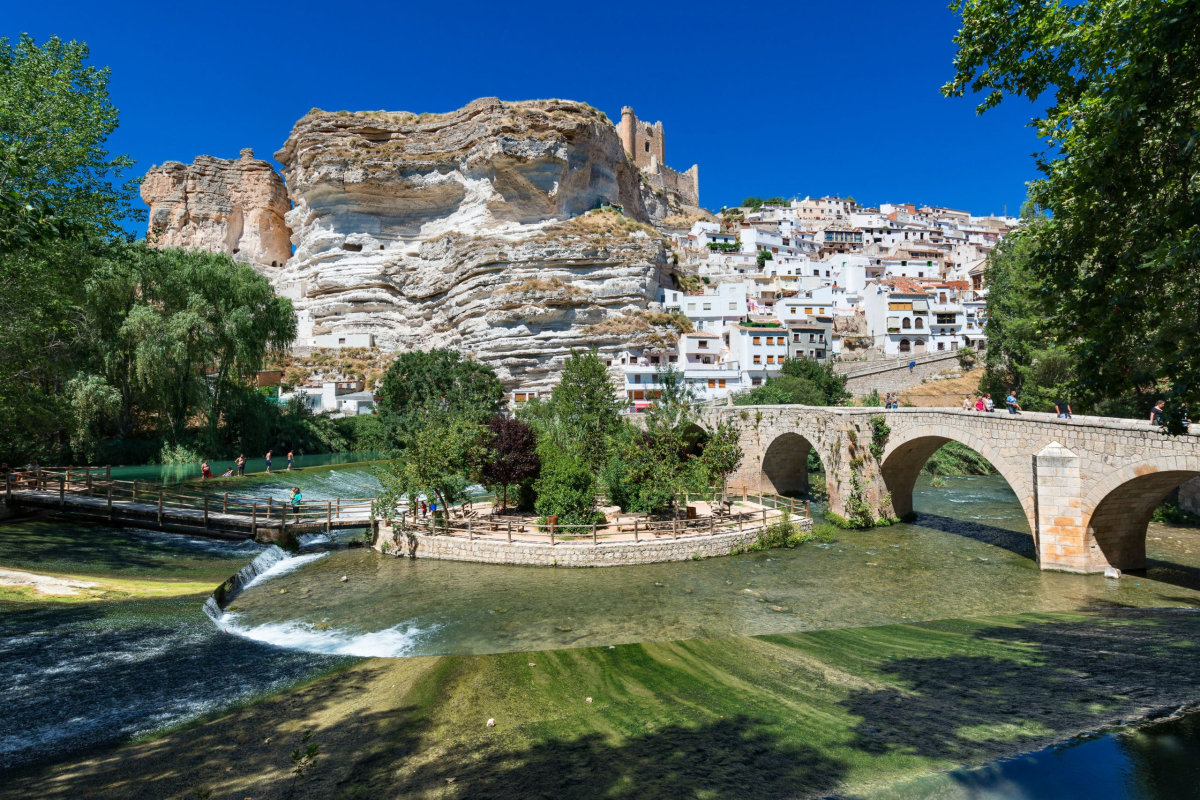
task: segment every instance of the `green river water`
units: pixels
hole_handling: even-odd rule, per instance
[[[240,595],[215,625],[201,610],[205,595],[91,604],[0,603],[0,768],[37,764],[190,719],[350,663],[351,657],[497,653],[796,632],[1004,614],[1131,608],[1200,607],[1200,533],[1152,523],[1148,540],[1149,570],[1117,580],[1039,571],[1032,560],[1033,546],[1024,517],[1007,483],[993,476],[948,478],[944,489],[920,483],[915,494],[918,522],[863,532],[844,532],[832,543],[683,563],[592,569],[524,568],[395,558],[317,537],[296,556],[279,562]],[[0,567],[64,574],[218,583],[263,551],[259,546],[39,519],[0,526]],[[879,797],[1050,797],[1022,789],[1025,772],[1044,777],[1060,766],[1095,773],[1089,762],[1130,750],[1128,734],[1114,734],[1041,755],[889,789]],[[300,485],[308,499],[370,495],[378,488],[368,464],[334,462],[283,474],[209,483],[213,490],[284,499],[289,486]],[[1195,717],[1161,734],[1138,733],[1154,753],[1195,752]],[[1131,791],[1094,797],[1180,796]],[[156,468],[163,479],[187,477]]]

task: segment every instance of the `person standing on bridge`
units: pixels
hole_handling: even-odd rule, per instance
[[[965,395],[962,404],[962,410],[967,411],[971,410],[973,406],[971,395]]]
[[[1017,401],[1015,389],[1009,395],[1006,399],[1006,405],[1010,414],[1020,414],[1023,410]]]
[[[985,408],[985,412],[990,413],[994,412],[995,407],[994,402],[989,392],[984,395]]]
[[[271,464],[272,450],[268,450],[265,456],[266,468],[266,473],[270,475],[271,469]]]
[[[245,468],[246,460],[243,454],[239,454],[235,462],[237,469],[237,476],[242,477],[245,475]]]
[[[977,413],[983,413],[986,409],[986,404],[983,396],[981,394],[976,400],[974,407]]]
[[[299,523],[302,498],[302,494],[299,487],[292,487],[291,492],[291,502],[294,514],[295,521]]]
[[[1063,419],[1070,419],[1072,416],[1072,410],[1067,400],[1059,398],[1061,399],[1055,401],[1055,407],[1058,418]]]
[[[1153,425],[1161,426],[1165,424],[1163,418],[1163,414],[1165,407],[1165,400],[1158,400],[1150,413],[1150,423]]]

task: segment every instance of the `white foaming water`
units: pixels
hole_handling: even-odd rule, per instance
[[[327,556],[329,552],[318,552],[320,553],[305,554],[283,558],[277,561],[268,568],[258,574],[241,588],[244,590],[250,588],[277,576],[291,572],[308,563]]]
[[[404,657],[410,653],[420,637],[430,632],[433,628],[422,630],[402,623],[388,629],[362,634],[354,634],[335,629],[317,630],[313,624],[297,622],[267,623],[251,627],[243,627],[237,624],[238,614],[225,613],[216,622],[226,631],[263,643],[306,652],[364,657]]]

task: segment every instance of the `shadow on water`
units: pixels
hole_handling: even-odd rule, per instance
[[[1055,734],[1089,729],[1088,718],[1096,719],[1095,725],[1111,724],[1113,715],[1141,714],[1200,695],[1200,670],[1195,669],[1193,648],[1180,646],[1194,639],[1200,618],[1190,611],[1173,612],[1110,611],[1087,620],[1013,626],[990,626],[975,633],[975,638],[1013,647],[1013,659],[964,655],[889,660],[879,668],[887,681],[907,689],[890,688],[855,694],[840,704],[862,721],[855,727],[852,746],[877,756],[892,752],[914,753],[927,758],[969,762],[994,757],[997,742],[1037,742]],[[925,626],[937,630],[938,622]]]
[[[1032,559],[1036,556],[1033,540],[1028,532],[1016,531],[986,524],[973,520],[966,521],[931,513],[921,512],[911,524],[920,527],[952,534],[1003,549],[1023,557]]]

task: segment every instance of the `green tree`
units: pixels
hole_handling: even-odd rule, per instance
[[[1147,389],[1141,365],[1166,389],[1169,430],[1182,433],[1179,402],[1200,400],[1200,249],[1200,219],[1194,178],[1200,171],[1200,17],[1192,0],[1093,0],[1071,3],[1031,0],[961,0],[955,5],[962,15],[954,77],[942,89],[947,96],[984,92],[981,114],[1014,94],[1035,102],[1051,91],[1054,97],[1032,124],[1047,146],[1037,160],[1042,177],[1030,184],[1030,200],[1051,215],[1031,232],[1031,260],[1045,287],[1044,309],[1050,314],[1058,343],[1071,346],[1080,399],[1094,402]]]
[[[604,463],[606,455],[603,445],[608,435],[617,429],[621,422],[620,414],[627,405],[625,401],[618,398],[607,368],[601,360],[596,350],[581,352],[572,349],[564,364],[559,385],[553,390],[549,404],[549,414],[561,427],[563,434],[579,449],[579,453],[594,470]]]
[[[780,375],[804,379],[817,387],[823,398],[819,405],[835,406],[843,404],[851,398],[850,392],[846,389],[847,379],[844,375],[837,373],[831,363],[822,363],[815,360],[799,358],[785,361]]]
[[[651,428],[676,430],[683,428],[695,422],[697,418],[696,404],[699,400],[696,390],[688,381],[681,370],[671,363],[655,371],[655,382],[660,387],[654,405],[644,414]]]
[[[773,257],[772,252],[763,250],[758,252],[756,258],[757,265],[761,270],[767,261],[772,261]]]
[[[795,404],[817,406],[826,405],[825,397],[819,386],[806,378],[789,375],[781,375],[777,377],[769,377],[764,384],[737,395],[734,400],[736,405],[774,405]]]
[[[583,459],[578,456],[560,449],[552,443],[544,443],[539,449],[541,464],[540,474],[535,483],[536,500],[535,507],[536,513],[544,520],[550,516],[557,516],[559,525],[587,525],[603,521],[604,517],[596,508],[596,497],[597,485],[595,472]]]
[[[36,207],[40,205],[53,209],[56,216],[102,239],[120,234],[122,220],[140,218],[132,205],[138,181],[123,178],[135,162],[127,155],[112,155],[106,148],[106,140],[118,127],[118,113],[108,97],[109,70],[87,65],[88,45],[74,41],[64,42],[53,35],[40,47],[25,33],[14,43],[0,37],[0,146],[9,153],[8,172],[3,189],[15,192]]]
[[[482,424],[503,408],[505,392],[492,367],[465,359],[455,350],[435,349],[428,351],[411,351],[400,354],[391,364],[381,383],[381,415],[402,444],[413,438],[423,414],[430,409],[438,409]]]
[[[376,471],[382,489],[376,500],[376,507],[390,517],[399,504],[413,506],[422,495],[434,501],[447,510],[465,497],[471,471],[482,455],[485,428],[472,418],[443,409],[425,408],[418,412],[413,434],[401,455]]]
[[[726,419],[719,422],[705,444],[697,465],[706,487],[720,485],[723,502],[727,496],[727,482],[729,475],[736,471],[744,456],[744,452],[740,446],[740,428],[730,420]]]

